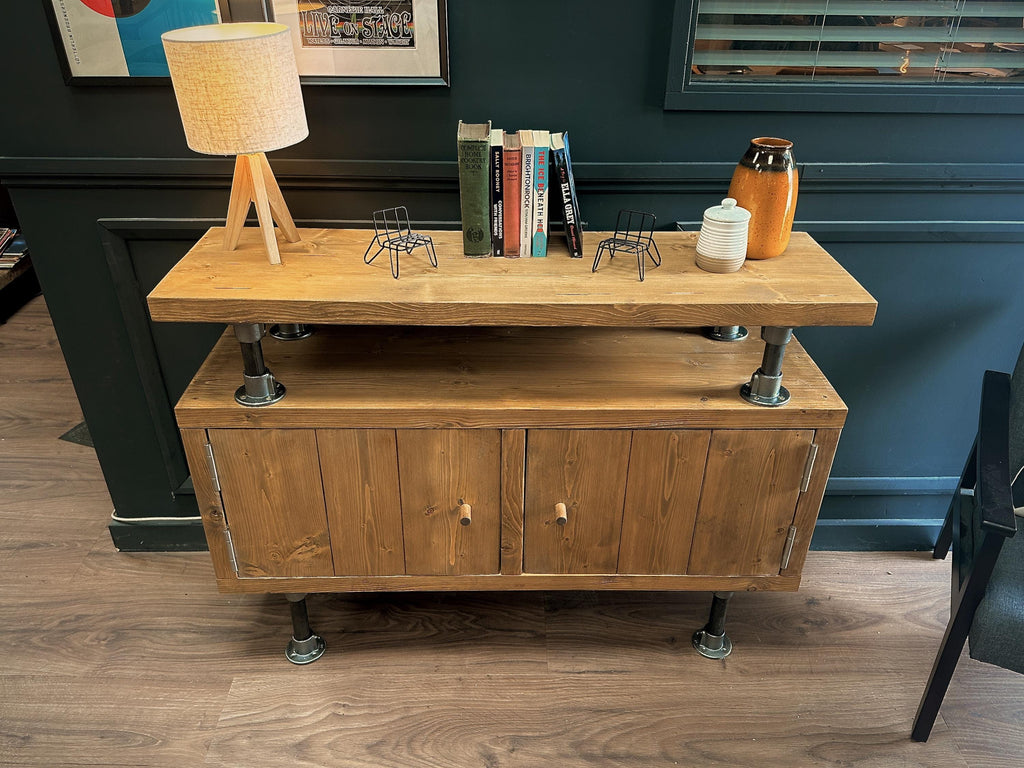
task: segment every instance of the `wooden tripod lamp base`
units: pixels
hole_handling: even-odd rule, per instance
[[[282,264],[274,226],[276,221],[285,239],[291,243],[300,242],[300,237],[264,152],[237,155],[226,221],[224,245],[226,250],[235,250],[250,208],[250,204],[255,203],[259,223],[270,264]]]

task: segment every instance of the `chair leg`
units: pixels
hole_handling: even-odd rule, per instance
[[[942,560],[946,558],[952,543],[953,527],[954,523],[959,517],[958,513],[960,506],[960,489],[958,488],[948,510],[942,527],[938,535],[933,552],[933,558]]]
[[[384,250],[384,246],[379,244],[376,237],[370,244],[364,253],[364,263],[369,264],[373,262],[380,253]],[[371,256],[369,256],[370,249],[376,244],[379,245],[377,251]]]
[[[976,472],[977,442],[976,440],[969,454],[959,482],[948,510],[942,527],[937,538],[933,553],[934,559],[945,559],[951,546],[954,527],[959,522],[962,499],[961,498],[964,489],[973,489],[976,484]]]
[[[399,259],[400,253],[398,248],[389,248],[389,257],[392,275],[394,279],[399,279]]]
[[[963,588],[961,597],[950,618],[913,724],[912,737],[915,741],[927,741],[968,636],[976,611],[984,593],[1004,540],[1000,534],[987,532],[975,559],[974,564]]]

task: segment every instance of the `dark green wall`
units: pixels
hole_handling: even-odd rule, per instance
[[[664,111],[663,104],[673,7],[667,0],[631,3],[625,22],[622,4],[611,0],[497,3],[448,0],[452,88],[306,87],[310,138],[271,157],[296,219],[365,221],[374,208],[405,202],[417,220],[454,222],[458,216],[453,134],[458,119],[571,131],[584,218],[593,227],[609,226],[620,206],[653,210],[662,224],[699,221],[702,209],[723,197],[732,167],[753,135],[781,135],[794,140],[802,174],[798,227],[810,230],[880,301],[877,325],[869,329],[815,329],[799,334],[851,408],[816,544],[828,546],[922,546],[928,541],[973,429],[982,370],[988,367],[1009,370],[1024,335],[1024,303],[1020,297],[1024,151],[1019,140],[1022,117],[1009,115],[752,113]],[[11,190],[120,516],[194,516],[194,500],[178,492],[184,470],[168,409],[217,329],[151,327],[141,305],[144,293],[226,206],[230,165],[187,150],[170,87],[69,87],[64,85],[40,0],[4,8],[8,38],[0,54],[8,107],[0,126],[0,176]],[[154,541],[179,535],[159,531]]]

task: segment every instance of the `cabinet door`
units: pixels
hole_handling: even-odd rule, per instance
[[[316,431],[327,512],[329,522],[335,575],[396,575],[405,573],[404,552],[396,439],[394,430],[331,429]]]
[[[332,554],[318,460],[316,438],[313,430],[221,429],[208,431],[216,459],[226,519],[231,533],[240,577],[278,577],[329,576],[333,574]]]
[[[647,574],[686,574],[711,432],[706,430],[638,430],[633,433],[618,563],[618,573]]]
[[[500,561],[500,431],[494,430],[456,429],[452,430],[410,429],[397,431],[397,442],[406,572],[411,575],[458,575],[498,573]],[[464,503],[471,506],[470,525],[460,524],[460,508]]]
[[[631,436],[629,430],[530,430],[527,435],[524,537],[524,571],[531,573],[616,573]],[[565,504],[566,516],[564,525],[558,525],[556,511],[557,504]]]
[[[700,503],[692,542],[688,573],[698,575],[771,575],[779,573],[789,527],[792,523],[800,491],[800,486],[814,432],[810,430],[716,430],[712,434]]]

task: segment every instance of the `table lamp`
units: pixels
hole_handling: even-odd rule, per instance
[[[309,135],[290,30],[283,24],[261,22],[215,24],[171,30],[161,36],[188,145],[196,153],[237,156],[226,220],[224,246],[227,251],[236,249],[251,203],[255,204],[260,227],[271,265],[282,263],[273,223],[275,219],[287,242],[299,242],[299,235],[264,153],[298,143]]]

